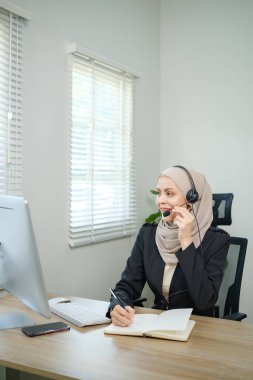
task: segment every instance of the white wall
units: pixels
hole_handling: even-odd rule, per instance
[[[29,201],[48,291],[69,295],[77,295],[109,300],[109,287],[113,287],[118,279],[133,245],[134,238],[127,238],[74,249],[69,249],[67,224],[68,218],[68,100],[69,102],[67,44],[74,42],[135,70],[140,74],[136,92],[136,175],[138,195],[138,227],[153,208],[150,203],[149,189],[154,186],[159,166],[159,154],[153,154],[153,147],[159,148],[159,77],[160,73],[159,48],[159,1],[152,0],[17,0],[15,2],[32,11],[32,20],[26,24],[24,36],[24,193]]]
[[[164,168],[172,164],[182,164],[196,169],[206,174],[214,192],[234,192],[233,213],[233,224],[226,229],[231,235],[247,237],[249,241],[242,285],[240,309],[248,314],[248,321],[253,322],[253,310],[252,295],[253,291],[252,270],[253,265],[252,220],[253,150],[252,146],[253,138],[253,51],[252,47],[253,35],[253,2],[249,0],[161,0],[161,158],[160,167]]]

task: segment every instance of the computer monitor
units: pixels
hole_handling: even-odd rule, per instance
[[[6,195],[0,195],[0,286],[21,301],[30,308],[39,314],[50,319],[50,312],[47,294],[34,233],[30,214],[27,201],[23,197],[19,197]],[[0,329],[15,327],[20,327],[26,325],[35,323],[23,313],[2,313],[0,308]],[[1,297],[0,299],[0,305],[1,307]]]

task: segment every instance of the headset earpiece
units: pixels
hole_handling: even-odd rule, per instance
[[[180,168],[185,171],[190,181],[191,185],[191,189],[187,192],[186,197],[187,202],[191,203],[192,204],[198,201],[199,197],[199,195],[197,191],[192,177],[190,173],[185,167],[178,165],[174,166]]]
[[[193,189],[191,189],[187,192],[186,197],[187,202],[192,203],[194,203],[198,201],[199,196],[197,191],[195,190],[194,192]]]

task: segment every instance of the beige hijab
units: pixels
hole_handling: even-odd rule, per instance
[[[200,244],[200,237],[202,242],[202,240],[207,230],[210,226],[213,218],[212,207],[212,191],[205,177],[205,176],[190,169],[187,169],[191,175],[197,191],[199,195],[199,200],[192,205],[196,218],[193,225],[192,238],[196,249]],[[178,227],[174,225],[166,223],[161,220],[157,226],[156,237],[156,243],[160,254],[166,265],[175,265],[178,261],[175,254],[181,247],[178,237]],[[162,171],[161,175],[170,177],[180,190],[185,198],[187,193],[191,188],[191,183],[187,174],[183,169],[176,167],[172,167]]]

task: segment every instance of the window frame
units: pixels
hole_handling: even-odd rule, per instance
[[[134,114],[135,84],[137,76],[121,65],[116,64],[87,50],[79,49],[75,46],[75,49],[70,52],[70,84],[71,88],[70,117],[70,137],[69,150],[70,154],[69,189],[69,244],[72,248],[85,245],[134,235],[136,231],[136,200],[135,177],[134,136]],[[74,84],[73,74],[74,66],[76,62],[85,66],[84,71],[91,67],[93,71],[90,75],[93,87],[98,91],[99,74],[112,78],[113,85],[119,81],[124,89],[120,98],[124,103],[122,99],[124,96],[129,98],[129,91],[132,91],[131,106],[126,101],[122,108],[126,107],[125,114],[131,108],[131,120],[125,123],[128,135],[128,139],[123,133],[121,140],[122,145],[130,139],[126,149],[125,157],[126,161],[125,168],[126,173],[121,169],[121,178],[125,173],[127,178],[117,179],[117,185],[120,189],[119,191],[123,194],[124,190],[127,195],[118,198],[120,215],[115,215],[113,209],[108,206],[108,212],[104,211],[104,222],[99,223],[103,216],[98,215],[99,211],[95,200],[98,187],[101,190],[106,183],[101,179],[97,181],[98,172],[95,162],[95,154],[96,144],[99,139],[92,136],[93,151],[91,153],[91,162],[89,166],[90,174],[89,178],[90,192],[90,207],[87,206],[88,198],[82,201],[87,210],[83,212],[83,222],[76,223],[77,219],[74,214],[74,208],[75,196],[73,192],[73,165],[74,147],[75,143],[73,135],[74,121],[74,115],[75,111],[73,105],[75,94],[73,94]],[[97,106],[93,98],[92,108],[96,110],[92,113],[97,114]],[[99,124],[93,114],[91,125]],[[109,183],[108,188],[114,188],[108,179]],[[124,88],[124,80],[129,81]],[[107,178],[111,170],[108,169]],[[88,215],[84,213],[89,209]],[[86,217],[90,222],[84,221]],[[86,185],[88,184],[87,177],[86,178]],[[103,77],[101,81],[106,81]]]
[[[0,17],[1,19],[0,32],[2,47],[0,55],[0,76],[1,80],[0,105],[0,194],[22,195],[22,184],[23,180],[22,167],[22,132],[23,126],[22,122],[23,112],[22,96],[23,90],[23,38],[24,18],[10,12],[8,9],[0,8]]]

